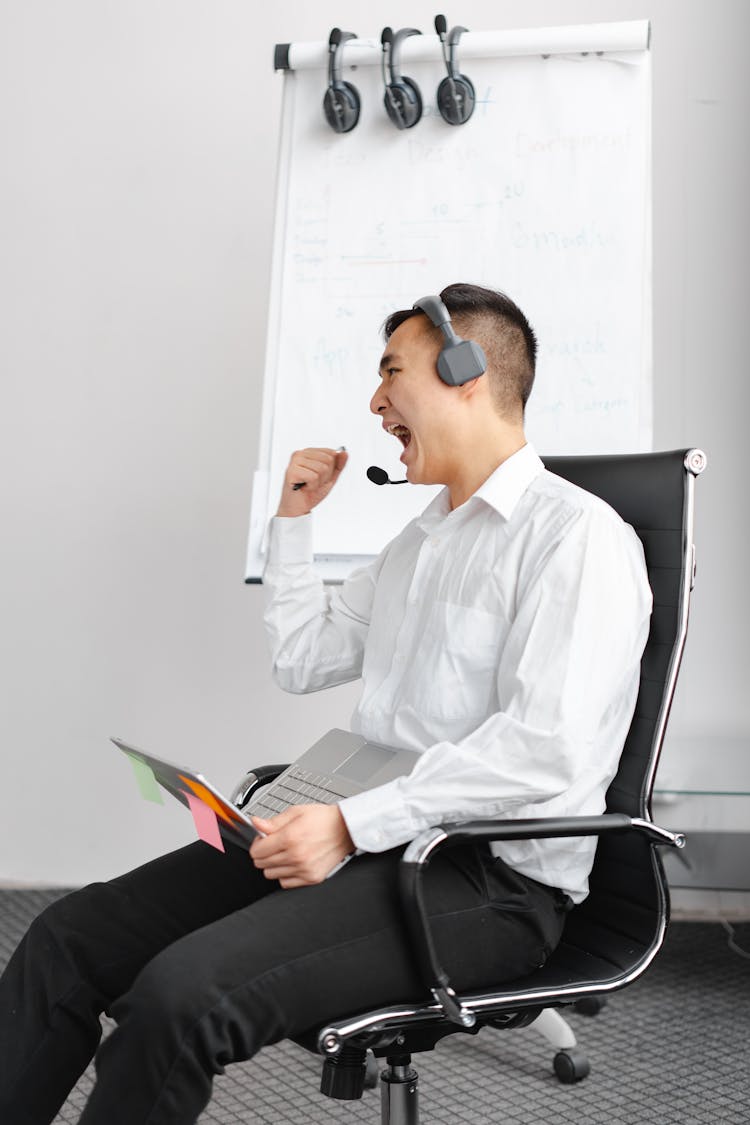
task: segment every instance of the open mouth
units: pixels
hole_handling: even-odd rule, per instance
[[[397,423],[387,427],[387,432],[398,438],[401,442],[404,448],[407,448],[411,440],[411,432],[406,426]]]

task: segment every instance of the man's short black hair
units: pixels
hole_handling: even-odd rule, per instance
[[[462,336],[476,340],[484,349],[488,362],[488,375],[496,408],[504,415],[513,416],[522,415],[533,386],[537,349],[536,336],[524,313],[506,294],[468,283],[458,283],[447,286],[439,295],[449,312],[455,328]],[[385,321],[383,330],[386,341],[405,320],[422,314],[420,309],[411,308],[392,313]],[[433,333],[439,331],[431,326]]]

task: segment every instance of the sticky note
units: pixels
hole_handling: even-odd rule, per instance
[[[163,804],[163,801],[160,789],[152,770],[147,764],[132,756],[128,755],[130,761],[136,778],[141,795],[145,799],[156,803]]]
[[[238,813],[229,811],[223,807],[210,791],[204,785],[181,774],[178,774],[179,777],[202,802],[214,811],[218,818],[231,825],[233,823],[242,823],[242,818]],[[186,796],[188,794],[183,790]]]
[[[223,852],[226,851],[221,837],[217,818],[214,811],[193,794],[182,790],[183,794],[188,802],[198,836],[201,840]]]

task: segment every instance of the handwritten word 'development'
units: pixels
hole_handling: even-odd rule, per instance
[[[514,223],[511,239],[513,248],[520,251],[585,252],[592,252],[615,244],[615,234],[602,231],[594,223],[582,225],[576,229],[561,231],[550,228],[545,230],[529,230],[518,220]]]
[[[622,132],[602,132],[578,134],[560,134],[543,137],[536,137],[520,132],[515,136],[515,155],[521,159],[535,156],[552,156],[560,154],[573,155],[617,150],[624,153],[631,147],[633,140],[631,132],[627,130]]]

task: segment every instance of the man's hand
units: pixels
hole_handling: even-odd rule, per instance
[[[314,804],[291,807],[272,819],[253,817],[253,823],[266,836],[256,838],[250,848],[250,855],[256,867],[263,871],[266,878],[278,880],[284,889],[293,888],[322,882],[338,863],[355,850],[344,819],[338,806]]]
[[[277,515],[287,517],[306,515],[326,497],[336,482],[348,459],[346,450],[336,450],[325,448],[308,448],[292,454],[286,473]],[[305,486],[295,489],[294,485],[301,485]]]

